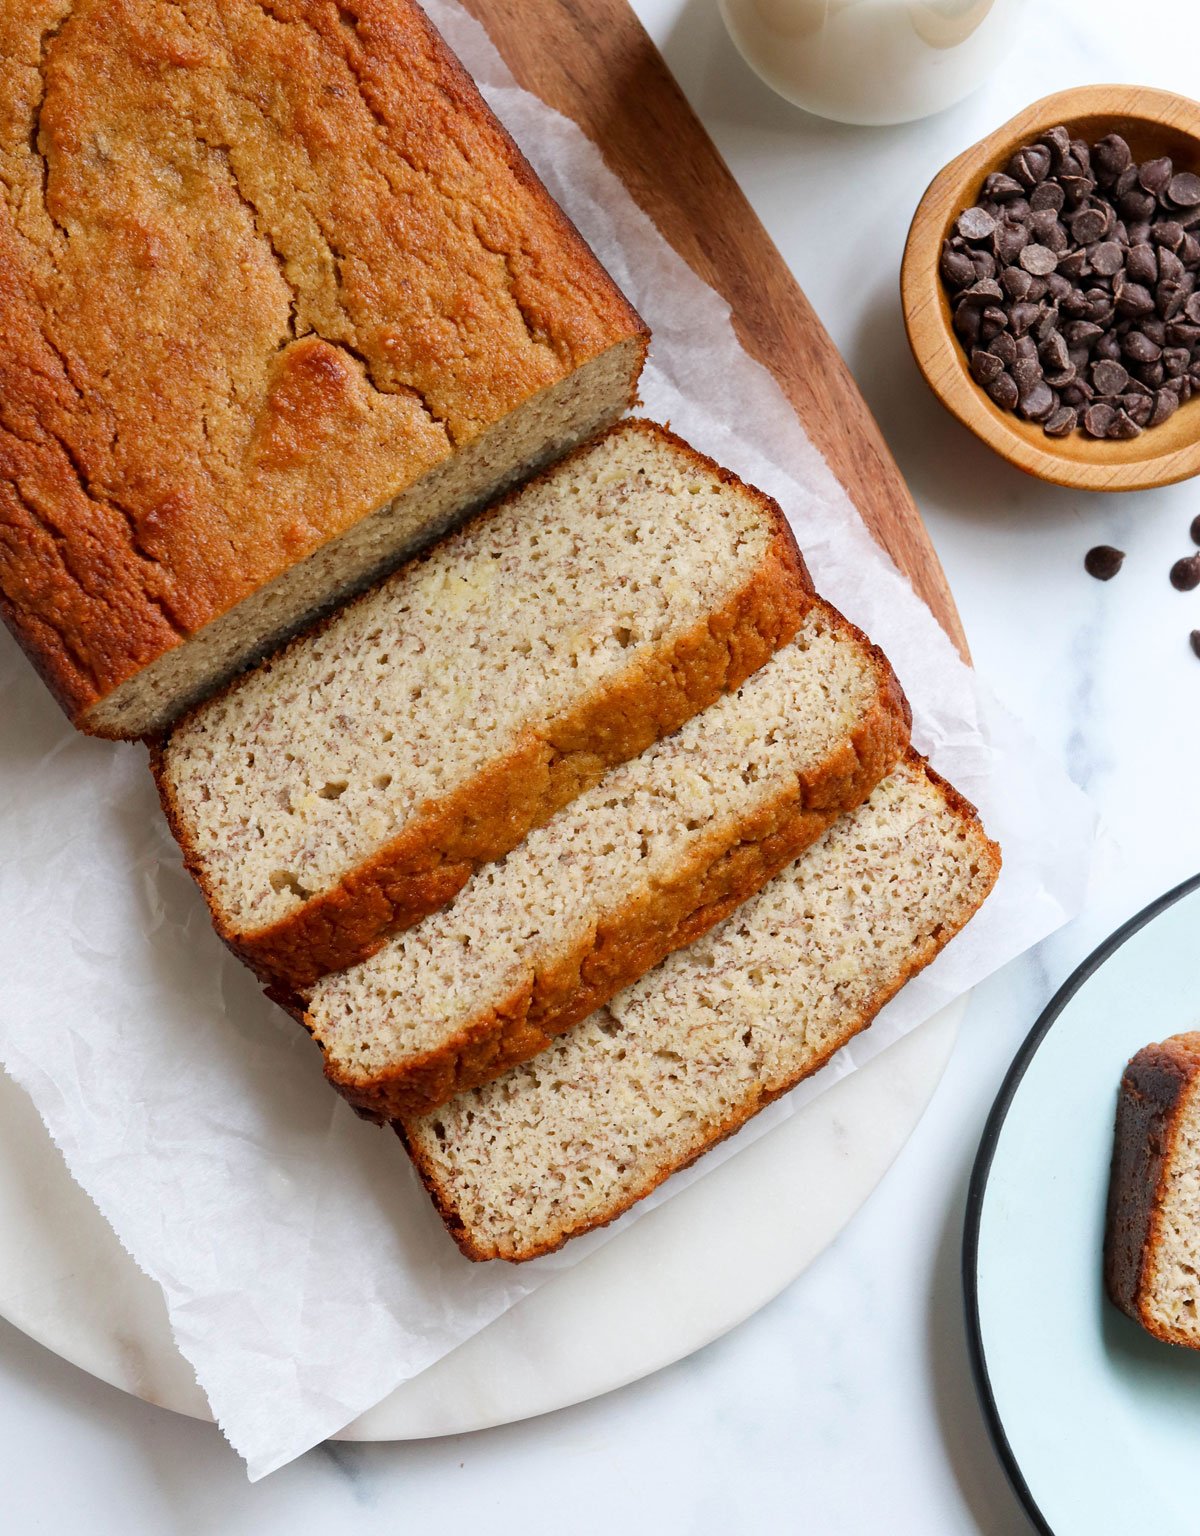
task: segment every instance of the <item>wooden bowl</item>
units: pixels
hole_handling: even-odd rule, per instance
[[[901,293],[906,331],[919,368],[936,395],[955,417],[1010,463],[1044,480],[1078,489],[1108,491],[1143,489],[1179,481],[1200,472],[1200,393],[1162,424],[1129,441],[1095,440],[1078,431],[1061,440],[1047,437],[1040,426],[999,408],[970,376],[967,356],[952,329],[950,301],[938,271],[942,243],[959,213],[976,202],[986,175],[1005,166],[1014,151],[1059,123],[1090,144],[1114,131],[1128,140],[1136,162],[1168,154],[1179,168],[1200,172],[1200,103],[1159,90],[1106,85],[1065,90],[1038,101],[952,161],[934,179],[919,204],[907,238],[901,274]]]

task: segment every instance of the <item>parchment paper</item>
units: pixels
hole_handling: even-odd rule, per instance
[[[0,641],[0,883],[1,1061],[30,1094],[70,1167],[140,1266],[163,1287],[175,1334],[227,1436],[257,1479],[337,1430],[484,1326],[560,1267],[577,1263],[647,1209],[549,1259],[518,1268],[469,1265],[444,1233],[394,1137],[362,1124],[324,1084],[315,1047],[222,949],[161,819],[141,748],[107,745],[74,734],[6,635]],[[483,31],[451,0],[426,5],[549,186],[651,325],[655,340],[642,389],[646,411],[781,500],[821,590],[886,648],[914,704],[916,744],[976,803],[1005,853],[998,891],[966,932],[833,1065],[657,1196],[665,1199],[1072,915],[1082,898],[1093,825],[1086,801],[989,698],[868,534],[770,376],[738,348],[724,304],[677,259],[574,126],[516,88]]]

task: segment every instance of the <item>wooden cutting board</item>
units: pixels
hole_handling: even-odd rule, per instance
[[[742,345],[774,374],[803,424],[875,534],[966,657],[966,642],[945,576],[904,481],[844,362],[653,44],[625,0],[463,0],[485,27],[520,84],[578,123],[659,230],[698,275],[728,301]]]

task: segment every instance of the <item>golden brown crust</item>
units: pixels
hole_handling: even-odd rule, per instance
[[[1200,1077],[1200,1033],[1191,1031],[1142,1048],[1128,1063],[1120,1085],[1109,1190],[1104,1251],[1105,1285],[1111,1301],[1158,1339],[1197,1349],[1200,1345],[1194,1335],[1175,1332],[1154,1317],[1147,1303],[1147,1291],[1151,1283],[1154,1253],[1160,1238],[1165,1179],[1175,1153],[1183,1110]]]
[[[839,814],[862,803],[908,747],[910,716],[905,696],[881,652],[869,647],[878,685],[875,701],[846,742],[819,765],[798,778],[796,788],[745,820],[734,832],[714,833],[675,873],[671,881],[606,919],[586,940],[543,965],[504,1003],[488,1008],[441,1046],[386,1072],[356,1079],[326,1058],[326,1077],[362,1114],[381,1120],[426,1113],[463,1091],[480,1085],[541,1051],[554,1036],[585,1017],[680,946],[691,943],[757,891],[809,846]],[[830,623],[866,646],[861,633],[830,608]]]
[[[950,810],[979,831],[980,857],[987,885],[977,905],[966,907],[952,919],[938,926],[910,955],[902,971],[876,993],[854,1017],[847,1019],[841,1032],[820,1057],[784,1081],[750,1095],[718,1123],[698,1127],[691,1147],[668,1165],[661,1166],[635,1190],[620,1197],[602,1219],[564,1225],[546,1235],[545,1240],[521,1249],[495,1244],[489,1247],[476,1242],[454,1205],[450,1191],[444,1187],[417,1142],[409,1137],[401,1120],[393,1124],[444,1223],[465,1256],[475,1262],[501,1258],[516,1264],[554,1252],[575,1236],[610,1224],[677,1172],[695,1163],[699,1158],[733,1134],[768,1105],[824,1066],[848,1041],[868,1027],[880,1011],[913,976],[926,967],[967,922],[995,884],[1001,866],[1000,848],[983,834],[974,809],[911,748],[904,756],[909,765],[923,769],[944,794]]]
[[[647,338],[644,326],[568,223],[413,0],[29,0],[0,14],[0,612],[76,724],[101,730],[88,712],[155,660],[396,497],[512,411],[616,344]]]
[[[815,597],[792,532],[777,504],[654,423],[631,419],[610,430],[666,440],[700,469],[756,500],[769,520],[772,534],[761,565],[721,609],[651,659],[643,660],[537,735],[531,732],[511,755],[493,763],[342,879],[269,927],[248,933],[237,930],[222,911],[174,798],[163,746],[152,747],[151,762],[165,814],[182,849],[186,865],[203,889],[219,935],[276,991],[301,991],[329,972],[349,967],[374,953],[390,933],[409,926],[449,902],[478,867],[507,853],[532,829],[597,781],[606,769],[634,757],[741,684],[793,637]],[[544,480],[594,449],[593,441],[538,478]],[[495,517],[520,489],[494,504],[482,517]],[[325,626],[320,624],[292,645],[303,645]]]

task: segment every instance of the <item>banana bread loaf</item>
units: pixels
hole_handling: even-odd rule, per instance
[[[642,324],[545,191],[413,0],[0,0],[0,610],[76,724],[99,735],[133,737],[156,730],[234,670],[510,483],[612,420],[631,404],[648,337]]]
[[[1160,1340],[1200,1349],[1200,1032],[1188,1032],[1142,1048],[1129,1062],[1120,1085],[1110,1186],[1105,1251],[1105,1279],[1109,1297],[1125,1313]]]
[[[967,803],[911,753],[860,808],[837,820],[818,843],[710,934],[675,954],[528,1063],[426,1115],[396,1126],[454,1239],[471,1259],[527,1260],[609,1222],[819,1067],[873,1019],[880,1008],[956,934],[986,898],[999,870],[999,855]]]
[[[776,505],[650,423],[625,422],[548,471],[495,508],[188,715],[152,757],[166,811],[225,940],[270,981],[293,990],[370,955],[390,930],[409,925],[451,899],[481,862],[497,858],[615,763],[634,756],[743,680],[793,635],[814,598],[791,532]]]
[[[884,658],[834,610],[819,601],[810,606],[795,637],[741,686],[640,756],[619,766],[526,838],[504,861],[482,867],[448,907],[394,937],[364,964],[324,978],[311,992],[304,1021],[324,1051],[327,1076],[362,1112],[380,1119],[421,1112],[533,1055],[675,949],[705,932],[811,843],[838,814],[859,804],[891,769],[908,743],[907,704]]]

